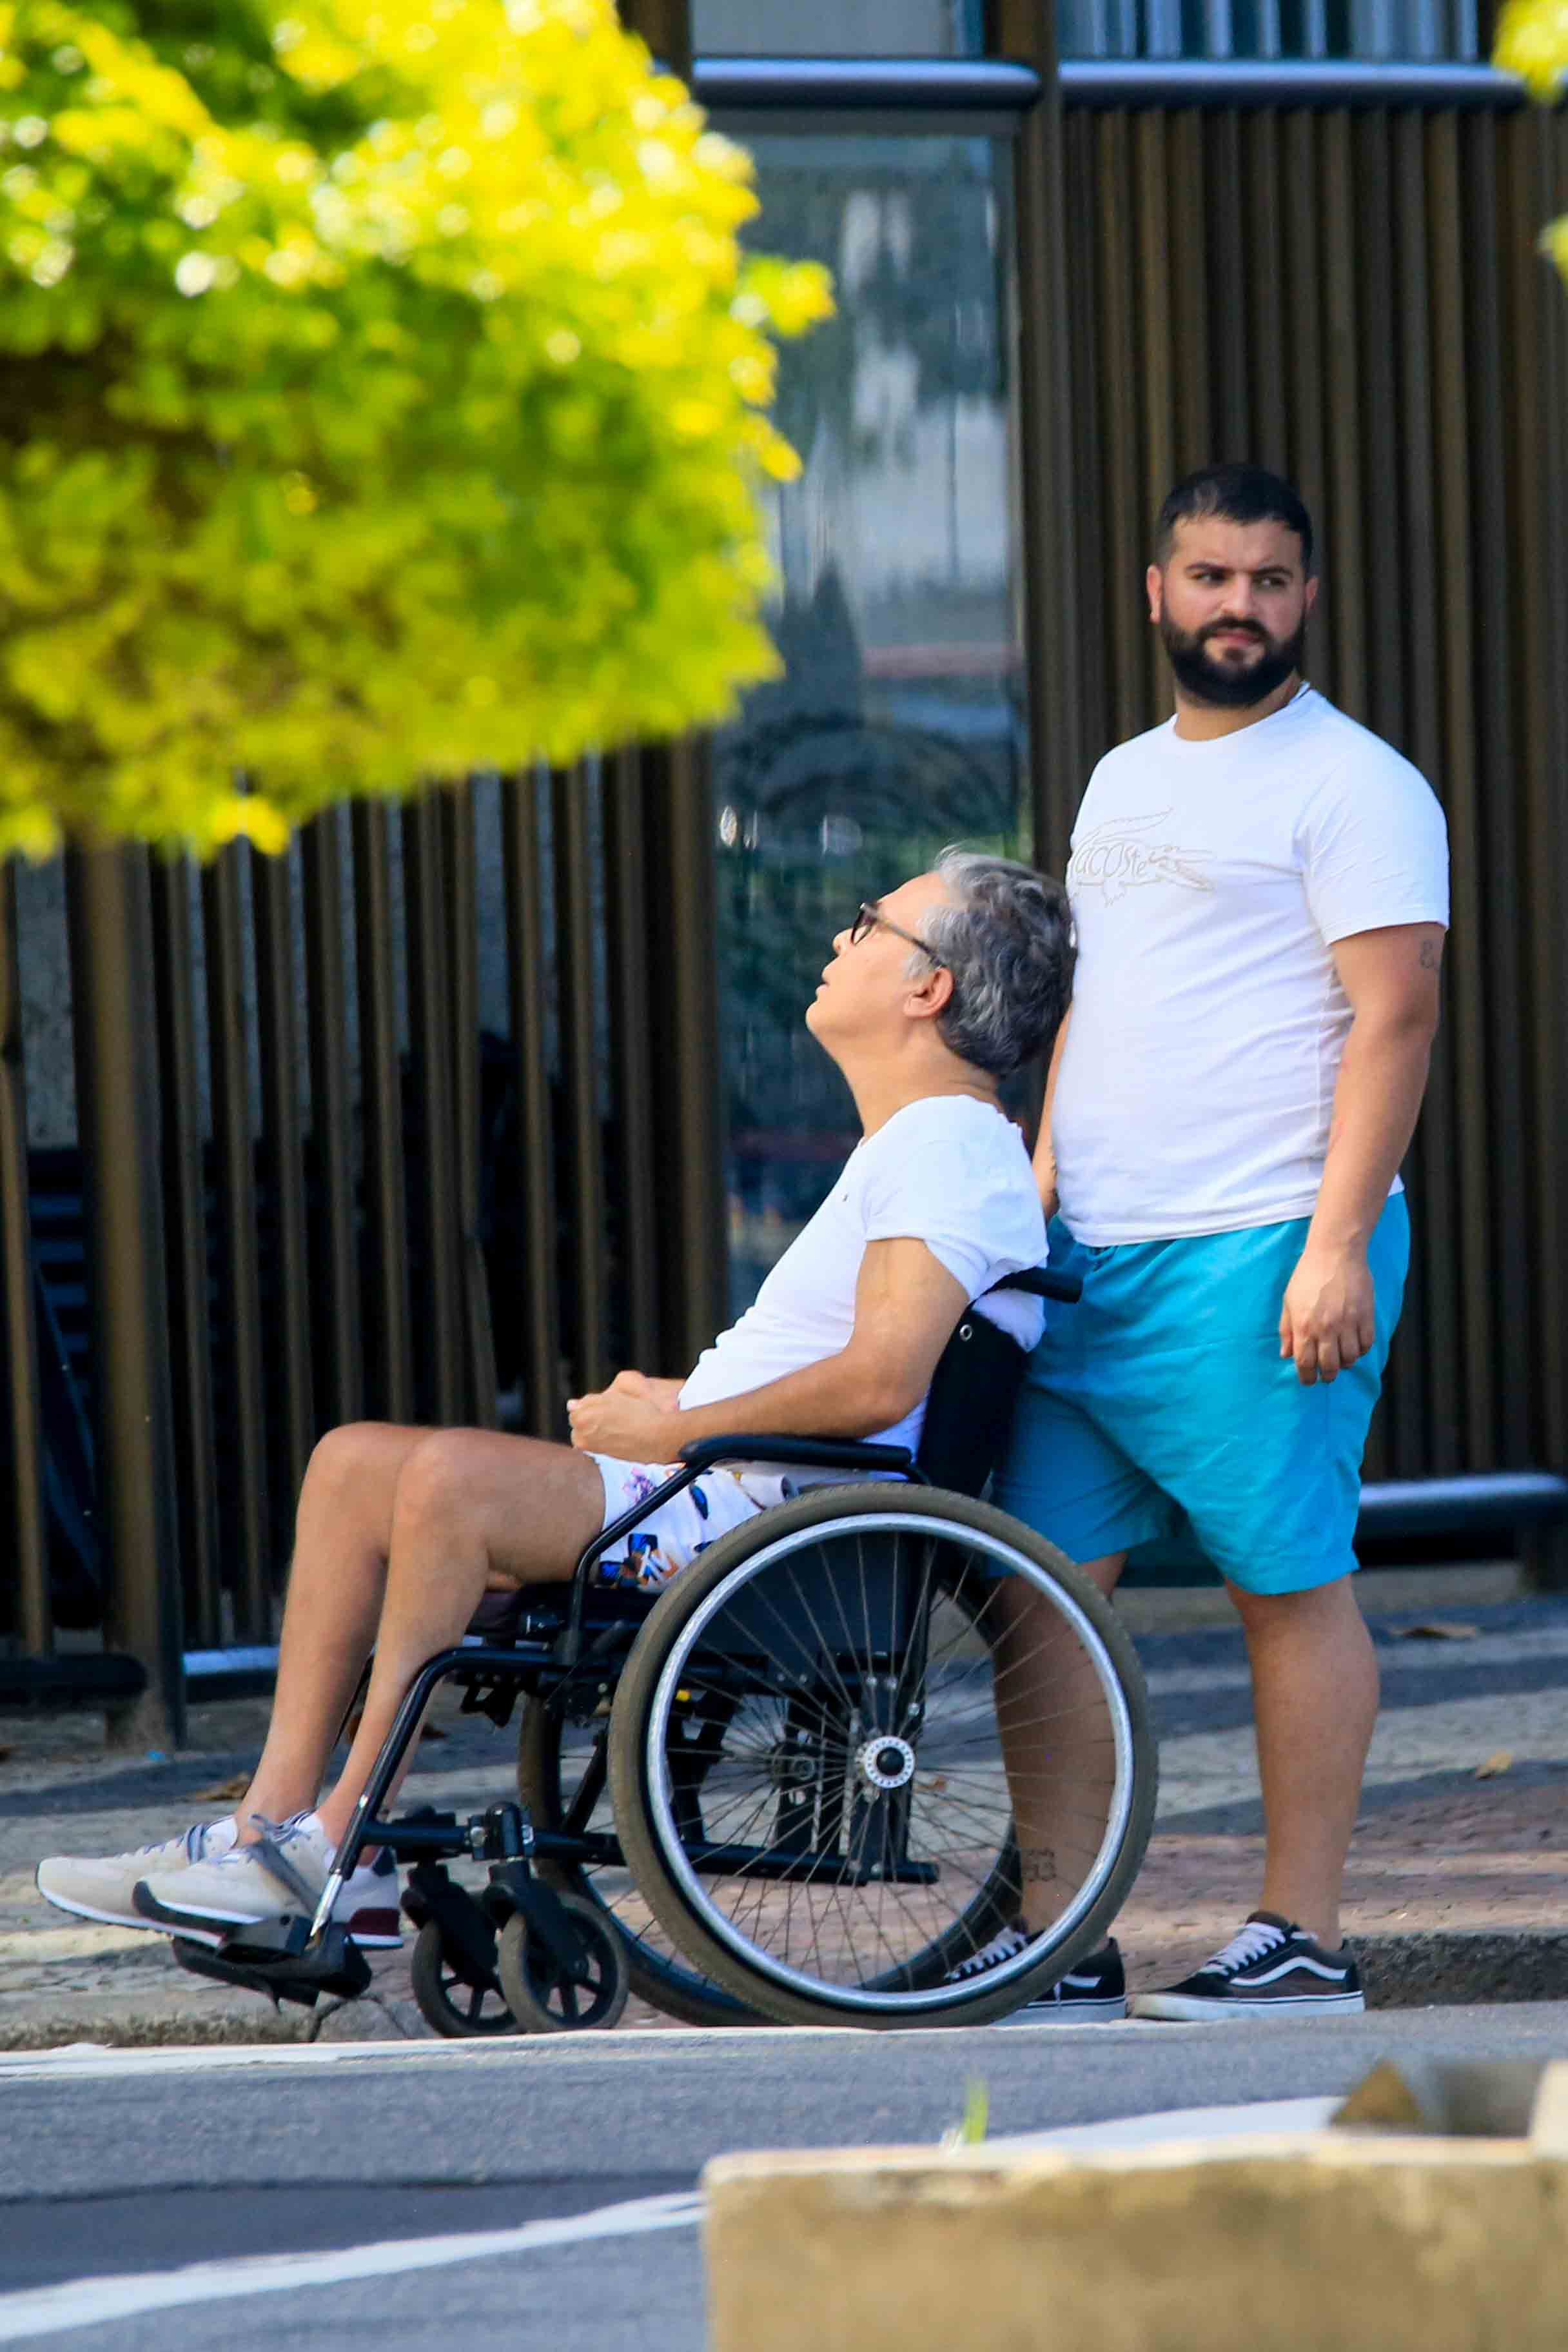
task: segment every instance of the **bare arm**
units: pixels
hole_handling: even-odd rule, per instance
[[[1052,1137],[1052,1117],[1059,1071],[1071,1014],[1071,1006],[1058,1030],[1050,1064],[1040,1127],[1033,1159],[1033,1167],[1047,1222],[1056,1214],[1059,1204],[1057,1172]]]
[[[1424,1092],[1439,1008],[1439,976],[1445,933],[1440,924],[1390,926],[1337,941],[1333,957],[1354,1013],[1337,1082],[1324,1171],[1305,1246],[1285,1295],[1280,1326],[1281,1355],[1293,1357],[1302,1383],[1331,1380],[1374,1346],[1375,1316],[1366,1247],[1413,1134]]]
[[[905,1238],[873,1242],[865,1252],[857,1286],[853,1331],[844,1349],[739,1396],[687,1410],[672,1409],[613,1390],[570,1402],[573,1445],[623,1459],[673,1461],[685,1444],[714,1435],[756,1432],[861,1439],[898,1423],[925,1395],[940,1355],[967,1302],[967,1293],[921,1241]]]
[[[651,1376],[634,1370],[623,1370],[616,1374],[610,1384],[610,1391],[643,1400],[666,1410],[674,1410],[685,1382],[685,1377]]]

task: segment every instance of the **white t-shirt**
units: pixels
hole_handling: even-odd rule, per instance
[[[1441,808],[1418,771],[1306,686],[1271,717],[1211,742],[1183,740],[1170,721],[1114,749],[1096,767],[1076,820],[1067,880],[1079,941],[1072,1014],[1057,1081],[1052,1124],[1062,1218],[1091,1246],[1231,1231],[1312,1213],[1317,1202],[1340,1060],[1353,1013],[1329,951],[1335,941],[1359,931],[1448,919],[1447,832]]]
[[[866,1246],[876,1240],[920,1239],[973,1300],[1005,1276],[1045,1262],[1045,1227],[1038,1188],[1019,1129],[996,1108],[968,1097],[935,1097],[906,1105],[852,1151],[831,1193],[763,1282],[754,1305],[701,1356],[680,1394],[681,1407],[697,1407],[746,1392],[842,1350],[853,1332],[856,1287]],[[1041,1302],[1019,1292],[988,1299],[983,1311],[1029,1348],[1042,1329]],[[925,1415],[924,1401],[873,1442],[916,1447]]]

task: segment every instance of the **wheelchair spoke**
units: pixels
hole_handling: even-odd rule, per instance
[[[590,1759],[564,1817],[563,1827],[569,1832],[580,1833],[586,1829],[604,1793],[606,1777],[605,1759],[607,1731],[601,1730],[593,1741]]]

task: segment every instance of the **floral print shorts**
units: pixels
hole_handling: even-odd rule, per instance
[[[619,1539],[597,1563],[596,1579],[602,1583],[625,1583],[644,1591],[656,1591],[718,1538],[794,1492],[793,1482],[775,1473],[718,1467],[706,1472]],[[680,1465],[628,1462],[594,1453],[605,1490],[605,1527],[651,1496]]]

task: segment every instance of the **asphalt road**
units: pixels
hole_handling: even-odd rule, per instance
[[[1328,2022],[1279,2021],[1251,2027],[1030,2026],[904,2035],[666,2032],[478,2044],[339,2045],[267,2052],[90,2052],[0,2062],[0,2343],[59,2340],[82,2352],[164,2352],[373,2342],[378,2352],[504,2343],[570,2352],[701,2352],[701,2264],[690,2191],[706,2158],[727,2148],[935,2140],[961,2112],[968,2082],[985,2078],[994,2135],[1186,2107],[1340,2093],[1387,2053],[1542,2057],[1568,2054],[1568,2004],[1384,2013]],[[283,2268],[224,2270],[221,2296],[176,2275],[187,2265],[282,2256]],[[500,2232],[499,2247],[432,2249],[443,2235]],[[41,2288],[60,2291],[50,2305],[17,2300]],[[101,2284],[96,2310],[81,2281],[141,2283]]]

